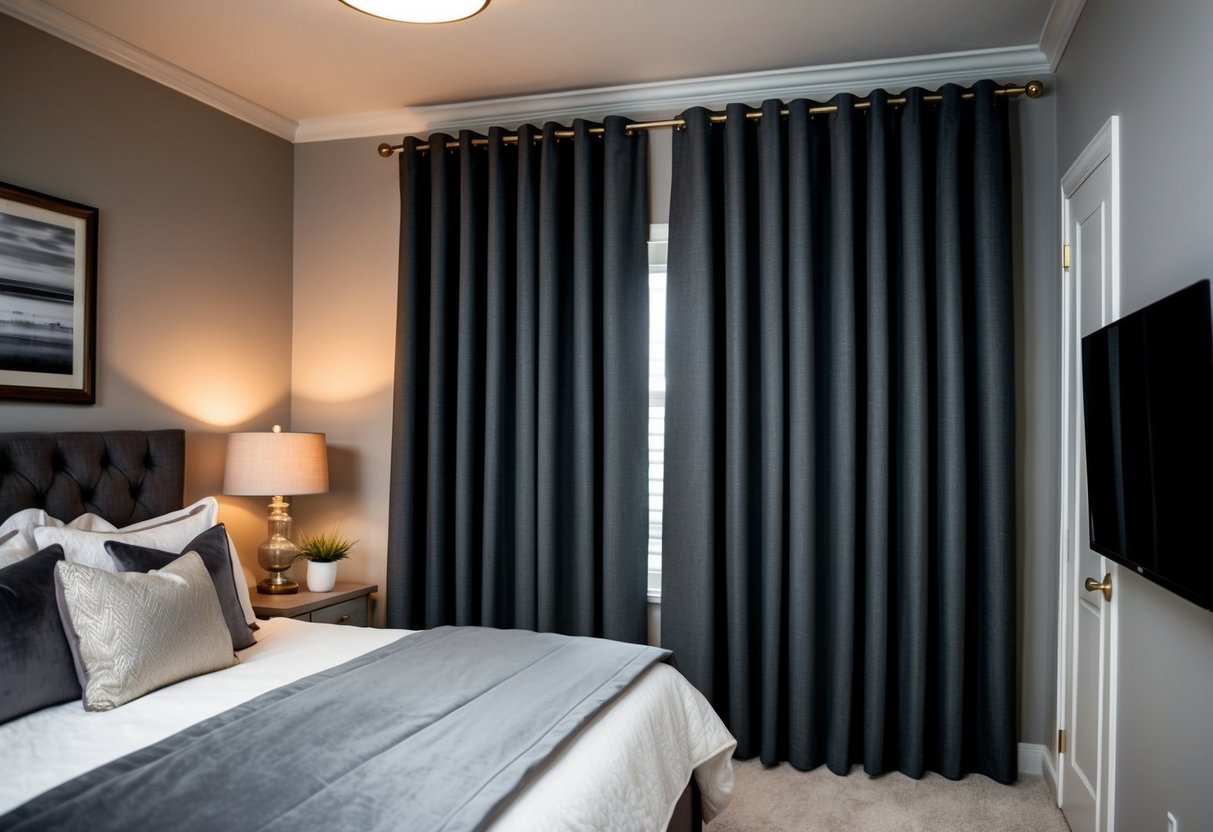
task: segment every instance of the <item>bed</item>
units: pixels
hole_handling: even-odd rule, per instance
[[[304,828],[326,826],[426,829],[692,829],[719,813],[731,798],[733,740],[703,698],[667,662],[633,653],[619,660],[632,676],[599,669],[596,659],[564,659],[566,643],[519,643],[519,666],[560,661],[590,662],[587,673],[560,672],[576,685],[582,675],[611,680],[588,695],[571,690],[559,721],[572,726],[565,736],[549,733],[550,716],[526,717],[512,702],[541,699],[555,683],[513,690],[514,701],[455,700],[460,678],[429,685],[422,655],[453,656],[485,651],[473,664],[488,665],[516,648],[507,640],[535,635],[467,628],[418,632],[357,628],[274,619],[259,622],[254,644],[238,650],[236,664],[155,689],[109,710],[87,712],[77,700],[40,708],[0,724],[0,829],[72,827],[69,807],[88,806],[89,818],[110,818],[115,829],[156,825],[206,829],[212,806],[245,801],[237,828]],[[83,517],[101,517],[100,537],[139,528],[158,535],[159,519],[199,510],[183,506],[184,433],[172,430],[50,434],[0,434],[0,522],[21,512],[44,511],[48,524]],[[393,698],[413,698],[410,714],[427,707],[466,716],[478,737],[489,720],[508,724],[529,757],[501,747],[495,738],[433,744],[439,728],[427,727],[408,736],[430,736],[430,746],[402,746],[389,766],[377,748],[394,718],[386,707],[350,693],[374,670],[376,690],[398,688]],[[298,752],[302,738],[325,735],[313,720],[333,710],[349,711],[358,726],[374,716],[389,722],[329,747],[358,757],[339,778],[325,768],[343,753]],[[481,764],[495,766],[493,786],[448,812],[440,801],[464,773],[442,769],[442,762],[454,771]],[[186,812],[177,785],[212,788],[216,793]],[[259,796],[280,793],[293,811],[259,817]],[[38,533],[71,548],[95,531]],[[493,690],[515,685],[515,671],[504,666]],[[412,794],[440,804],[413,811]],[[59,600],[61,610],[71,590],[65,578]],[[313,712],[295,707],[314,694]],[[322,696],[345,696],[336,708]],[[596,698],[604,704],[595,710],[581,705]],[[377,750],[362,757],[367,742]]]

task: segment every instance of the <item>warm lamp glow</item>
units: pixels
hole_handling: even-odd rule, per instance
[[[223,491],[228,495],[273,496],[268,519],[269,538],[258,547],[258,562],[271,576],[258,583],[258,592],[270,594],[295,593],[299,586],[286,575],[298,555],[298,548],[290,538],[292,522],[284,496],[322,493],[328,491],[328,469],[325,435],[320,433],[283,433],[277,424],[272,432],[234,433],[229,436]]]
[[[321,433],[275,432],[234,433],[229,435],[223,493],[230,495],[257,496],[293,496],[328,492],[328,471],[325,435]]]
[[[440,23],[458,21],[475,15],[488,5],[489,0],[340,0],[346,5],[373,16],[395,21],[411,23]]]
[[[111,370],[112,375],[144,396],[207,426],[226,430],[252,422],[259,416],[272,412],[285,400],[290,398],[290,370],[289,353],[286,361],[280,361],[276,355],[265,362],[248,362],[248,355],[259,350],[266,353],[270,348],[248,340],[219,339],[223,344],[196,346],[203,336],[188,332],[177,332],[179,338],[143,343],[130,342],[122,345],[121,354],[137,355],[139,359],[126,361]]]

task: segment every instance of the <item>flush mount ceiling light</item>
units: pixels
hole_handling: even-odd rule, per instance
[[[452,22],[468,18],[480,12],[489,4],[490,0],[339,0],[344,4],[364,13],[384,19],[402,22],[427,24]]]

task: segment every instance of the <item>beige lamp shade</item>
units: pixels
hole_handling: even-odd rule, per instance
[[[230,434],[228,440],[223,493],[236,496],[289,496],[328,492],[328,466],[324,433],[268,432],[242,432]]]

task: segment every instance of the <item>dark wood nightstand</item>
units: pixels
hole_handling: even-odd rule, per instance
[[[319,593],[302,590],[295,594],[283,595],[256,594],[255,588],[250,589],[250,599],[257,618],[289,617],[299,620],[367,627],[370,622],[370,593],[378,591],[377,585],[348,582],[336,582],[333,592]]]

